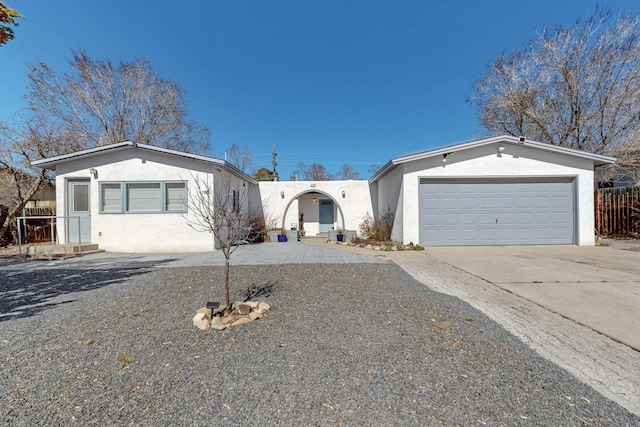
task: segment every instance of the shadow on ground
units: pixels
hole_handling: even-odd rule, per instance
[[[143,274],[151,270],[158,262],[151,263],[138,263],[121,268],[87,269],[58,268],[50,269],[35,269],[31,270],[21,269],[0,271],[0,281],[2,285],[0,296],[0,322],[18,318],[24,318],[36,315],[43,311],[68,303],[75,301],[75,299],[64,299],[64,295],[80,291],[88,291],[124,281],[133,276]]]

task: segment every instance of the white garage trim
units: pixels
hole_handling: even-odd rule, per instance
[[[472,245],[574,244],[576,240],[576,193],[574,177],[521,177],[503,178],[421,178],[419,187],[420,233],[420,245],[429,246]]]

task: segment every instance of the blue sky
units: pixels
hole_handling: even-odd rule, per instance
[[[16,30],[16,39],[0,48],[0,120],[12,120],[17,111],[27,106],[23,99],[27,87],[26,64],[41,59],[58,71],[66,71],[72,49],[85,49],[93,58],[131,61],[139,57],[149,60],[158,76],[176,81],[188,95],[190,118],[212,130],[212,150],[209,154],[220,158],[233,143],[250,148],[255,165],[270,167],[272,147],[275,143],[281,179],[288,179],[297,162],[320,162],[332,173],[348,162],[366,179],[370,164],[383,164],[393,157],[486,136],[471,105],[466,102],[475,81],[482,77],[489,63],[504,51],[520,48],[546,26],[573,25],[578,17],[587,17],[599,2],[588,0],[523,0],[357,1],[257,0],[209,1],[122,0],[100,1],[74,0],[49,1],[5,0],[25,16]],[[638,6],[638,0],[600,1],[616,13]]]

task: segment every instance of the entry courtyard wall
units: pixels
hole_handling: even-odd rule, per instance
[[[357,230],[367,214],[373,215],[373,210],[370,189],[368,181],[362,180],[344,180],[342,181],[291,181],[259,182],[259,192],[266,221],[277,228],[282,227],[289,229],[293,226],[297,226],[300,214],[304,214],[304,230],[309,237],[319,233],[319,205],[321,199],[331,199],[334,203],[334,229]]]

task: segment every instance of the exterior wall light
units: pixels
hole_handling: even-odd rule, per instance
[[[97,169],[93,168],[92,167],[89,171],[90,174],[93,175],[94,179],[97,179],[98,175],[98,173]]]
[[[315,203],[316,203],[316,199],[317,198],[313,197],[312,202]]]
[[[506,151],[504,146],[498,146],[497,149],[497,157],[502,157],[502,152]]]
[[[281,191],[280,194],[282,199],[286,198],[285,197],[285,195],[284,191]]]
[[[346,193],[345,192],[343,189],[342,194],[342,198],[345,198]]]

